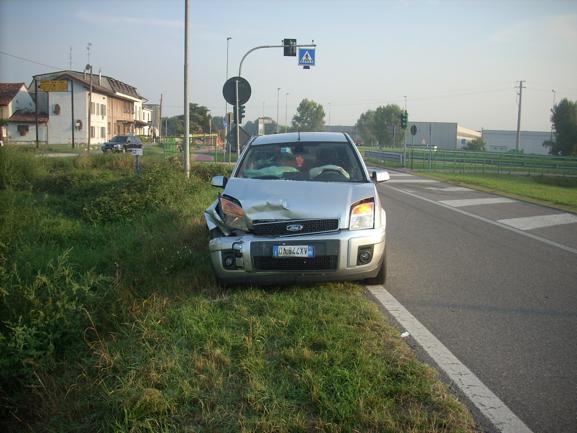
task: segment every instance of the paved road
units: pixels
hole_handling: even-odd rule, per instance
[[[388,214],[388,249],[389,271],[386,289],[470,369],[535,433],[577,433],[577,215],[399,173],[392,173],[392,180],[378,187]]]

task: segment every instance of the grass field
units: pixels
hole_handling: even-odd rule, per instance
[[[251,287],[223,288],[216,284],[209,263],[202,211],[219,193],[207,186],[209,178],[227,168],[216,164],[195,165],[187,181],[176,161],[145,159],[141,176],[134,176],[131,155],[84,155],[73,158],[39,158],[34,154],[3,147],[0,151],[0,423],[1,431],[78,432],[476,432],[470,413],[454,399],[432,369],[419,362],[372,302],[367,299],[362,286],[351,284],[257,288]]]

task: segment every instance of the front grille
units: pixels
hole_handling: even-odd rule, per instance
[[[271,236],[292,235],[296,235],[337,231],[339,227],[339,219],[312,219],[310,220],[288,220],[269,222],[261,222],[255,221],[252,227],[253,233],[258,236]],[[286,228],[289,226],[302,226],[302,229],[297,231],[291,231]]]
[[[338,256],[320,256],[312,258],[279,258],[260,256],[258,257],[253,257],[254,269],[262,271],[276,270],[283,271],[303,271],[326,270],[337,270]]]

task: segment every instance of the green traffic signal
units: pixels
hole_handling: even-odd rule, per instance
[[[290,39],[286,38],[284,39],[283,40],[284,52],[284,56],[296,56],[296,39]]]
[[[404,130],[407,127],[408,123],[408,113],[405,109],[400,115],[400,120],[401,126]]]

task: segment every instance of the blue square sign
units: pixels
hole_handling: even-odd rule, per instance
[[[298,51],[298,58],[299,60],[298,65],[301,66],[314,66],[315,64],[315,48],[299,48]]]

